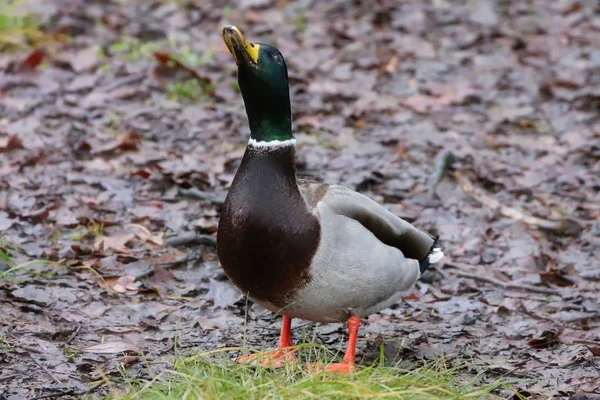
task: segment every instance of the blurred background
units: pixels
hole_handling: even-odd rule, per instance
[[[123,351],[142,351],[154,358],[156,371],[169,365],[174,348],[191,352],[247,342],[266,349],[277,342],[278,320],[251,303],[245,327],[246,302],[220,271],[214,245],[220,208],[248,140],[249,131],[232,58],[221,41],[220,28],[234,23],[253,41],[277,45],[286,59],[290,76],[294,129],[298,142],[299,176],[344,185],[363,192],[423,229],[439,233],[447,260],[425,277],[401,305],[368,318],[358,345],[364,364],[377,357],[383,340],[386,358],[413,366],[440,358],[477,360],[470,372],[481,373],[484,380],[500,375],[522,380],[516,387],[535,396],[565,396],[581,391],[598,392],[600,285],[600,9],[597,0],[532,0],[328,1],[242,0],[238,1],[150,0],[92,1],[72,0],[4,1],[0,4],[0,362],[8,396],[30,396],[34,386],[48,391],[80,388],[99,373],[118,374]],[[344,331],[340,324],[318,325],[294,320],[296,336],[302,329],[329,347],[343,347]],[[33,348],[45,354],[43,362],[62,383],[40,373],[30,356]],[[136,356],[124,363],[132,375],[146,373]]]

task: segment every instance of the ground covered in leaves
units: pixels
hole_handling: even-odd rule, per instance
[[[230,22],[242,28],[251,39],[277,45],[288,61],[301,176],[317,180],[343,184],[367,194],[420,227],[439,234],[447,259],[424,277],[403,303],[368,318],[361,332],[358,361],[367,364],[379,355],[382,341],[386,361],[415,365],[444,357],[448,363],[468,361],[464,373],[481,374],[484,380],[506,379],[526,397],[592,399],[600,393],[600,10],[596,0],[526,1],[289,1],[281,0],[199,1],[133,0],[125,1],[43,0],[28,12],[33,17],[0,38],[0,308],[0,398],[21,399],[47,395],[79,395],[104,378],[126,374],[144,376],[171,366],[174,354],[247,344],[263,349],[275,345],[280,321],[242,298],[220,271],[214,245],[220,207],[248,140],[247,122],[237,85],[235,66],[220,38],[220,27]],[[331,348],[344,348],[345,333],[342,324],[318,325],[294,321],[296,340],[303,334]],[[0,11],[5,17],[28,7],[23,1]]]

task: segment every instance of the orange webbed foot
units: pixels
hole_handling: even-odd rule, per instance
[[[360,318],[355,315],[351,315],[348,319],[347,323],[349,334],[349,338],[347,348],[342,361],[337,363],[327,364],[317,363],[308,365],[307,370],[312,373],[328,372],[342,374],[349,374],[353,372],[355,368],[355,352],[358,330],[360,323]]]
[[[341,362],[328,364],[322,364],[318,363],[314,364],[309,364],[307,367],[308,372],[316,374],[325,372],[326,373],[349,374],[354,372],[355,367],[353,363],[346,362],[345,360]]]
[[[256,366],[260,366],[272,368],[281,368],[291,364],[297,364],[298,360],[295,354],[295,351],[290,349],[277,349],[269,351],[243,355],[237,358],[237,363],[242,364],[246,364]]]
[[[296,353],[295,349],[292,349],[293,343],[291,337],[291,319],[289,316],[283,315],[282,322],[282,326],[278,348],[273,350],[257,353],[243,355],[237,358],[237,363],[274,368],[281,368],[289,364],[297,364],[298,360],[295,354]]]

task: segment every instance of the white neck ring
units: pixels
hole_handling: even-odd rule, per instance
[[[294,138],[282,141],[277,140],[267,141],[258,141],[252,138],[249,139],[248,145],[256,148],[269,149],[274,149],[288,147],[295,146],[297,140]]]

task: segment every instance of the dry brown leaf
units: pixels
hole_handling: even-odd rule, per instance
[[[21,69],[27,69],[32,70],[38,67],[42,62],[46,55],[44,51],[39,49],[35,49],[21,62]]]
[[[575,285],[573,281],[562,274],[561,271],[551,270],[543,273],[540,273],[540,277],[542,281],[552,283],[560,287],[566,287]]]
[[[115,333],[119,334],[126,333],[135,332],[139,332],[142,330],[140,327],[134,326],[109,326],[101,329],[101,332],[106,333]]]
[[[420,300],[420,296],[419,295],[415,290],[407,295],[402,297],[403,300],[408,301],[418,301]]]
[[[201,75],[198,71],[193,68],[189,67],[170,54],[165,52],[159,51],[154,51],[153,54],[155,58],[158,62],[160,66],[163,70],[169,70],[169,69],[182,71],[197,79],[202,82],[210,83],[211,79],[207,76]]]
[[[35,223],[41,223],[45,221],[48,217],[51,210],[55,208],[55,206],[47,206],[45,207],[31,211],[27,213],[21,214],[21,218]]]
[[[165,283],[175,281],[175,278],[173,274],[169,271],[163,267],[157,265],[155,266],[154,267],[154,272],[153,279],[155,283]]]
[[[430,110],[434,104],[432,97],[418,94],[400,100],[400,103],[418,113],[424,113]]]
[[[561,332],[549,331],[543,331],[539,338],[534,338],[528,341],[528,344],[533,347],[539,349],[546,348],[550,348],[558,343],[558,338]]]
[[[118,136],[115,141],[107,144],[97,149],[93,149],[91,153],[94,154],[103,154],[115,152],[132,151],[138,150],[141,140],[141,136],[137,133],[125,133]]]
[[[135,276],[127,275],[128,276],[123,276],[116,279],[117,280],[108,281],[108,286],[112,288],[115,291],[119,293],[125,293],[128,291],[137,291],[140,285],[136,280]]]
[[[384,69],[386,72],[390,73],[390,74],[395,72],[397,70],[398,66],[399,60],[398,56],[394,55],[388,62],[385,66]]]
[[[135,235],[141,240],[147,242],[160,246],[162,246],[164,242],[164,232],[160,232],[153,235],[148,229],[141,225],[137,224],[129,224],[128,226],[136,229]]]
[[[22,143],[19,137],[15,134],[5,137],[1,137],[0,140],[0,152],[12,150],[22,147]]]
[[[122,361],[125,366],[131,365],[132,364],[138,361],[138,357],[130,355],[127,355],[123,357]]]
[[[433,95],[416,94],[400,100],[401,104],[412,109],[418,113],[425,113],[430,111],[437,106],[445,106],[461,104],[470,99],[476,93],[473,87],[465,85],[457,85],[456,87],[450,86],[441,87],[438,92]]]
[[[587,346],[587,347],[591,353],[595,356],[596,356],[600,357],[600,346]]]
[[[126,352],[133,352],[140,353],[141,349],[135,344],[131,342],[123,340],[114,340],[90,346],[81,349],[82,354],[83,353],[108,354],[112,354]]]
[[[89,47],[79,51],[70,57],[69,61],[72,67],[75,72],[81,72],[92,69],[98,64],[99,60],[98,52],[95,47]]]
[[[127,254],[131,253],[131,250],[127,249],[126,244],[136,237],[133,233],[125,232],[115,236],[108,236],[100,235],[95,237],[94,246],[95,250],[102,252],[107,250],[112,249],[117,252]]]

